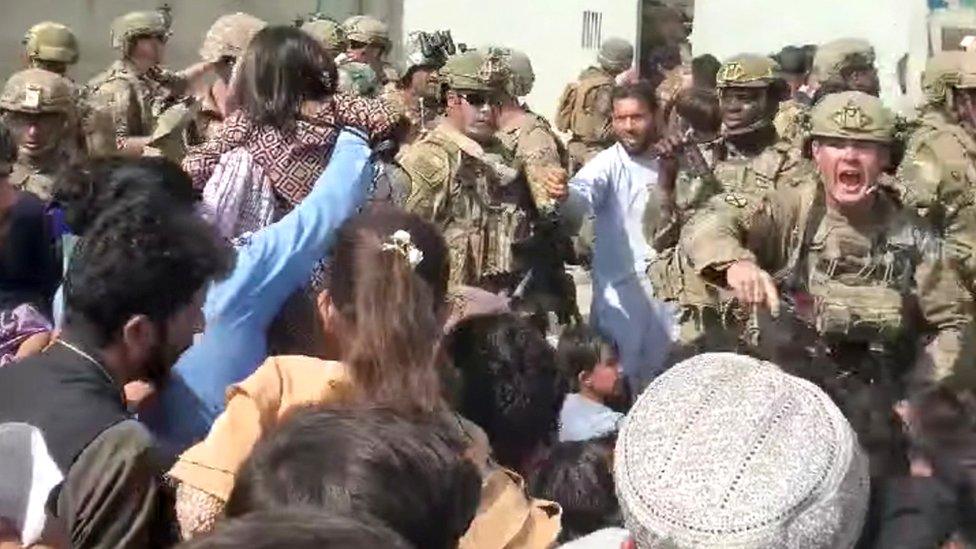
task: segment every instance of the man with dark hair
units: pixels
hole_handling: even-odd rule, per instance
[[[192,213],[147,195],[134,195],[111,206],[89,228],[70,265],[65,286],[67,313],[61,336],[44,352],[0,370],[0,442],[4,447],[0,470],[0,515],[15,525],[25,546],[58,533],[66,535],[72,547],[147,547],[167,540],[160,515],[164,512],[161,467],[150,432],[127,411],[122,386],[134,380],[163,381],[177,356],[190,345],[194,331],[201,322],[201,303],[205,286],[228,270],[231,256],[210,227]]]
[[[586,214],[595,216],[596,245],[594,249],[592,321],[597,328],[607,334],[618,347],[624,373],[633,388],[638,390],[660,373],[661,361],[670,338],[670,332],[651,296],[654,292],[646,283],[643,275],[652,256],[651,249],[644,236],[643,223],[646,213],[658,218],[670,199],[659,183],[661,164],[652,146],[658,140],[657,107],[653,88],[645,81],[614,88],[612,96],[612,123],[617,144],[601,152],[582,168],[569,183],[569,196],[562,211],[569,221],[579,221]]]
[[[414,547],[392,530],[371,518],[362,516],[352,517],[297,508],[255,512],[240,518],[227,521],[220,525],[215,532],[198,538],[180,546],[184,549],[236,549],[242,547],[253,549],[359,549],[363,548],[408,549]]]
[[[408,418],[393,411],[378,409],[311,409],[297,414],[274,434],[257,446],[239,473],[225,510],[228,517],[238,517],[257,511],[269,511],[292,505],[318,508],[333,514],[374,517],[417,546],[432,549],[453,549],[475,516],[482,482],[475,464],[464,456],[466,442],[459,438],[456,427],[445,423],[443,416]]]

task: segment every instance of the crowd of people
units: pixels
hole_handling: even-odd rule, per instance
[[[205,35],[198,63],[177,73],[161,67],[172,22],[165,10],[120,15],[110,26],[118,60],[83,86],[65,76],[78,58],[77,38],[63,23],[39,22],[24,39],[27,67],[5,81],[0,103],[0,547],[589,548],[956,548],[976,546],[976,309],[976,52],[935,52],[923,73],[924,102],[915,118],[898,117],[882,103],[872,45],[856,38],[719,59],[688,54],[685,22],[676,12],[661,15],[664,42],[645,52],[637,68],[631,43],[612,37],[559,98],[553,125],[524,102],[536,78],[527,54],[501,44],[469,49],[445,31],[412,32],[399,71],[387,59],[392,45],[386,24],[363,14],[341,23],[319,15],[278,25],[241,12],[220,17]],[[570,264],[591,272],[594,299],[587,319],[578,308]]]

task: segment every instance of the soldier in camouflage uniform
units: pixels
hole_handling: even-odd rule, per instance
[[[376,73],[382,85],[392,81],[396,81],[399,77],[394,67],[384,60],[391,48],[388,25],[372,16],[358,15],[348,18],[343,24],[347,42],[346,52],[337,59],[338,66],[350,61],[368,64]]]
[[[890,384],[900,388],[905,380],[916,390],[936,384],[973,388],[972,366],[962,366],[960,351],[972,320],[972,301],[954,270],[946,264],[938,241],[911,208],[904,208],[878,181],[890,161],[895,129],[894,115],[876,98],[860,92],[844,92],[827,96],[813,108],[810,150],[817,168],[759,199],[735,192],[736,201],[719,195],[684,230],[681,243],[696,271],[712,283],[733,293],[739,302],[782,317],[779,322],[755,322],[749,338],[765,356],[778,357],[780,349],[795,359],[797,350],[834,363],[842,370],[868,384]],[[814,334],[816,339],[806,348],[796,337],[798,328]]]
[[[18,148],[18,157],[8,181],[15,187],[34,194],[44,201],[51,199],[55,181],[71,163],[76,150],[72,138],[76,131],[75,97],[69,80],[52,72],[40,69],[26,69],[11,76],[6,83],[0,96],[0,108],[3,112],[4,122],[11,131]]]
[[[77,39],[69,27],[60,23],[45,21],[32,26],[26,33],[23,41],[27,58],[31,67],[43,69],[64,76],[69,66],[77,63],[79,56],[79,51]]]
[[[344,29],[342,25],[333,19],[315,14],[309,20],[305,21],[301,24],[300,28],[318,41],[323,47],[329,57],[334,59],[341,54],[345,52],[348,46],[348,40]]]
[[[233,67],[244,53],[252,38],[268,24],[266,22],[250,14],[238,12],[219,17],[208,30],[199,51],[201,59],[205,62],[214,64],[216,77],[212,82],[193,90],[200,107],[195,120],[191,145],[202,143],[218,133],[224,119],[227,115],[225,103],[230,92],[229,85],[231,79]]]
[[[956,259],[971,293],[976,294],[976,209],[976,106],[976,53],[953,51],[938,53],[928,61],[923,77],[926,104],[921,109],[913,131],[908,139],[896,183],[903,202],[925,216],[947,243],[948,252]]]
[[[405,113],[411,127],[405,142],[412,142],[432,129],[440,112],[440,81],[437,70],[445,63],[448,51],[437,48],[425,47],[424,40],[430,35],[426,33],[411,33],[408,42],[406,60],[402,77],[394,82],[388,82],[383,90],[383,97],[389,102],[400,107]],[[433,35],[440,36],[441,32]]]
[[[186,93],[196,81],[215,69],[215,63],[204,61],[177,74],[160,68],[165,45],[170,33],[168,19],[160,11],[143,11],[125,14],[115,19],[111,27],[111,45],[121,53],[122,58],[116,61],[106,70],[89,81],[86,94],[94,108],[106,110],[111,113],[115,124],[117,145],[122,153],[140,156],[146,147],[181,131],[192,121],[193,113],[189,111]],[[158,127],[159,120],[167,109],[170,113],[163,127]]]
[[[79,57],[79,51],[76,37],[70,28],[60,23],[45,21],[32,26],[24,36],[25,53],[31,67],[46,70],[65,77],[68,67],[76,63]],[[110,115],[92,108],[81,96],[81,90],[69,79],[75,99],[75,111],[81,131],[77,133],[79,149],[93,156],[110,154],[116,151],[113,121]]]
[[[445,89],[446,112],[440,124],[423,138],[401,152],[398,160],[411,179],[406,209],[430,220],[441,228],[450,249],[452,285],[478,286],[494,291],[511,288],[516,280],[512,244],[527,236],[532,205],[528,191],[518,179],[518,172],[510,168],[511,158],[496,137],[499,96],[507,80],[507,62],[499,56],[472,50],[450,58],[441,71]]]
[[[865,92],[876,96],[880,95],[879,80],[875,66],[875,52],[870,43],[862,39],[842,38],[827,43],[818,48],[813,61],[809,82],[814,91],[813,103],[826,94],[852,90]],[[778,133],[782,139],[800,148],[805,138],[805,130],[810,106],[793,99],[789,99],[781,104],[774,123]]]
[[[614,139],[611,124],[612,105],[611,96],[616,76],[630,68],[633,62],[633,46],[625,40],[617,38],[609,38],[602,44],[598,56],[598,64],[585,69],[580,75],[577,81],[568,85],[561,96],[557,110],[556,126],[559,131],[572,133],[572,137],[567,145],[570,161],[570,174],[574,173],[603,149],[613,145]]]

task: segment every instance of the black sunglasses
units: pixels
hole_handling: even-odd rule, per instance
[[[479,92],[458,92],[458,95],[464,99],[471,107],[480,108],[487,104],[493,103],[492,99],[486,94]]]

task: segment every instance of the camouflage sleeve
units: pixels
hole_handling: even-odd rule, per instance
[[[389,137],[397,125],[401,123],[404,117],[403,111],[385,99],[360,97],[339,93],[334,96],[336,121],[340,125],[357,127],[367,132],[371,141],[376,142]]]
[[[545,208],[551,206],[552,200],[549,196],[546,184],[545,177],[549,170],[556,169],[563,169],[555,136],[541,127],[533,129],[520,137],[516,151],[516,159],[521,165],[525,175],[534,204],[538,208]]]
[[[124,149],[127,138],[139,136],[139,122],[141,118],[139,111],[139,104],[134,95],[135,91],[124,80],[116,79],[105,83],[92,92],[90,99],[92,107],[101,110],[110,114],[115,130],[116,148]]]
[[[449,153],[442,148],[432,144],[421,142],[410,147],[403,152],[398,159],[400,164],[410,180],[410,185],[404,209],[430,220],[434,215],[435,203],[439,195],[443,194],[446,186],[450,184],[451,174],[451,159]]]
[[[597,91],[594,106],[596,112],[606,121],[601,132],[601,142],[613,142],[613,136],[612,120],[613,108],[612,93],[613,89],[611,86],[601,86]]]
[[[203,189],[219,162],[222,155],[244,143],[247,137],[254,129],[253,122],[241,111],[237,111],[225,120],[218,132],[202,144],[189,148],[182,162],[182,167],[190,176],[195,189]]]
[[[753,261],[769,272],[777,271],[784,266],[789,245],[788,237],[795,232],[798,193],[786,191],[774,191],[757,200],[742,194],[732,192],[715,195],[701,210],[696,213],[682,231],[680,242],[696,272],[713,281],[724,283],[724,272],[732,263],[742,260]]]
[[[973,327],[974,309],[972,296],[965,288],[957,270],[939,254],[929,252],[916,270],[915,278],[919,308],[927,324],[934,328],[936,336],[929,341],[911,373],[910,382],[915,392],[935,385],[945,385],[955,389],[976,390],[976,372],[970,359],[974,333]]]
[[[899,173],[905,184],[905,194],[903,198],[906,204],[918,208],[932,207],[940,203],[947,209],[958,209],[968,197],[969,188],[976,180],[976,168],[971,157],[957,138],[948,132],[933,132],[918,142],[910,145]]]

